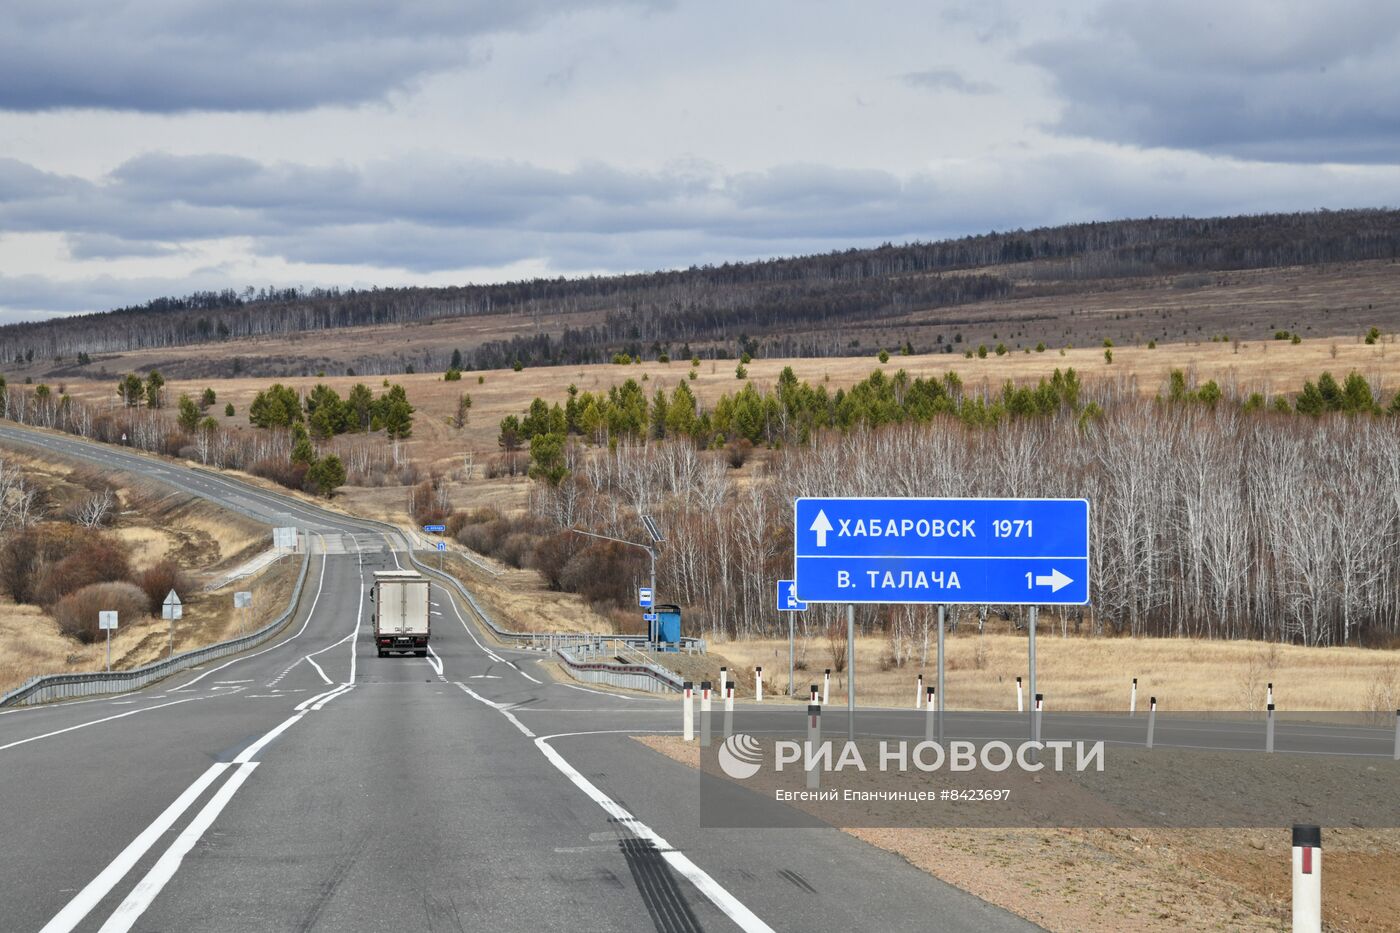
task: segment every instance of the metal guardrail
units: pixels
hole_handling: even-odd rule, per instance
[[[310,563],[311,547],[304,549],[302,565],[286,609],[279,616],[255,631],[239,637],[188,651],[136,669],[121,671],[43,675],[34,678],[0,698],[0,707],[38,704],[55,700],[119,693],[139,689],[197,663],[237,653],[255,646],[277,634],[294,615],[301,596]]]
[[[638,660],[627,663],[621,663],[585,660],[577,657],[567,649],[560,648],[554,653],[576,678],[590,682],[651,692],[680,692],[683,688],[683,681],[676,673],[650,661]]]

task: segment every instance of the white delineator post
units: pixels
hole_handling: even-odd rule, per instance
[[[685,681],[683,688],[683,741],[688,742],[694,741],[694,713],[693,682]]]
[[[1018,676],[1016,679],[1016,704],[1018,713],[1024,712],[1024,698],[1022,678]]]
[[[1149,706],[1146,747],[1152,750],[1154,739],[1155,723],[1155,719],[1157,704],[1156,697],[1154,696],[1149,699]]]
[[[927,690],[925,740],[930,742],[934,741],[935,736],[936,706],[936,688],[929,686]]]
[[[734,693],[734,684],[731,682],[725,684],[724,703],[724,721],[723,734],[726,739],[730,737],[733,733]]]
[[[921,672],[917,677],[916,685],[915,708],[916,710],[922,707],[924,703],[925,692],[924,683],[924,678]]]
[[[720,696],[723,697],[727,686],[727,667],[720,667],[718,691]]]
[[[819,700],[819,689],[817,684],[811,684],[809,688],[809,704],[818,704]]]
[[[1394,760],[1400,761],[1400,709],[1396,709],[1396,724],[1394,750],[1393,754]]]
[[[755,701],[761,703],[763,700],[763,678],[762,667],[758,666],[755,670]]]
[[[702,747],[709,747],[711,736],[711,682],[702,680],[701,687],[700,716],[700,743]]]
[[[1271,706],[1274,704],[1274,691],[1272,682],[1268,682],[1266,689],[1266,705]]]
[[[831,676],[831,669],[827,668],[824,673],[824,677],[822,693],[822,705],[829,705],[829,696]]]
[[[1292,933],[1321,933],[1321,881],[1322,859],[1321,834],[1319,825],[1295,824],[1292,829]]]
[[[820,773],[816,766],[817,750],[821,740],[820,718],[822,706],[812,703],[808,707],[808,722],[807,741],[805,750],[806,784],[807,788],[811,790],[819,789],[820,784]]]
[[[1040,742],[1042,733],[1042,717],[1044,705],[1044,695],[1040,693],[1035,694],[1034,717],[1034,730],[1033,741]]]
[[[1271,702],[1267,707],[1266,716],[1266,752],[1270,753],[1274,753],[1274,740],[1275,734],[1274,729],[1275,725],[1274,720],[1274,706]]]
[[[1138,679],[1133,677],[1131,685],[1130,694],[1129,712],[1130,716],[1135,715],[1137,697]]]

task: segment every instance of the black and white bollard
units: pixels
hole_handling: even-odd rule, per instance
[[[1155,721],[1157,702],[1154,695],[1149,701],[1149,707],[1147,727],[1146,749],[1152,749],[1154,743]]]
[[[1321,933],[1321,881],[1322,859],[1321,835],[1320,826],[1308,824],[1294,824],[1292,830],[1292,933]]]
[[[1273,682],[1268,682],[1266,689],[1266,705],[1271,706],[1274,704],[1274,697]]]
[[[822,705],[829,705],[829,696],[831,676],[831,669],[825,669],[822,693]]]
[[[1137,697],[1138,679],[1133,677],[1131,685],[1129,708],[1129,715],[1134,717],[1136,708]]]
[[[694,713],[693,682],[685,681],[683,688],[683,738],[686,743],[694,740]]]
[[[931,686],[927,688],[925,741],[934,741],[935,735],[936,705],[936,688]]]
[[[734,684],[730,682],[725,685],[724,704],[724,715],[723,735],[726,740],[733,735],[734,695]]]
[[[1274,706],[1271,702],[1267,707],[1266,716],[1266,753],[1274,753],[1274,740],[1275,736],[1274,727]]]
[[[821,706],[816,704],[811,704],[808,708],[808,719],[807,742],[805,751],[806,783],[807,788],[811,790],[819,789],[820,784],[820,774],[816,764],[817,752],[821,739],[821,730],[820,726]]]
[[[1033,741],[1040,742],[1042,734],[1042,717],[1044,705],[1044,694],[1038,692],[1035,696],[1034,719],[1034,730]]]
[[[1016,679],[1016,701],[1018,713],[1024,712],[1024,699],[1022,678],[1018,676]]]
[[[916,686],[915,709],[919,709],[923,706],[925,697],[924,678],[921,672],[917,677]]]
[[[1400,709],[1396,709],[1396,724],[1394,750],[1393,756],[1395,760],[1400,761]]]
[[[709,747],[711,743],[711,682],[702,680],[701,687],[700,714],[700,746]]]
[[[755,701],[761,703],[763,700],[763,678],[762,667],[758,666],[755,670]]]
[[[819,703],[819,688],[817,684],[811,684],[809,687],[809,703],[814,705]]]
[[[727,674],[728,674],[727,667],[721,667],[719,673],[718,695],[722,698],[725,694],[728,679]]]

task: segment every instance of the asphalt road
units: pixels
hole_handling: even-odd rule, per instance
[[[533,653],[490,646],[446,591],[434,586],[432,656],[377,658],[369,641],[366,587],[372,570],[397,566],[403,558],[379,531],[219,475],[69,438],[0,425],[0,447],[34,443],[115,470],[129,470],[273,524],[307,528],[318,546],[299,611],[283,634],[245,655],[218,660],[123,697],[0,711],[0,925],[4,930],[384,930],[871,930],[1010,931],[1034,927],[837,830],[705,829],[698,824],[695,772],[638,745],[629,734],[678,729],[675,701],[618,697],[551,680]]]

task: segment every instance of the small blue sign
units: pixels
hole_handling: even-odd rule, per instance
[[[783,612],[787,611],[796,612],[806,611],[807,607],[806,603],[796,598],[795,591],[795,580],[778,580],[777,585],[777,601],[776,605],[777,611]]]
[[[444,551],[448,548],[445,542],[440,541],[436,543],[436,550],[440,551]]]
[[[651,608],[653,605],[653,590],[649,587],[639,587],[639,608]]]
[[[658,614],[653,612],[643,613],[642,620],[648,622],[654,622],[658,620]]]
[[[423,530],[428,533],[441,533],[445,531],[445,525],[439,524],[429,524],[423,526]]]
[[[808,602],[1045,605],[1083,605],[1089,600],[1089,501],[1081,499],[853,498],[800,498],[795,500],[795,595]]]

